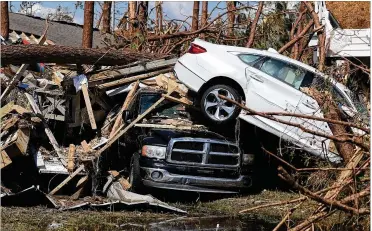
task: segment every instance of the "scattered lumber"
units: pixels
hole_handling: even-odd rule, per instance
[[[47,123],[43,120],[44,130],[49,139],[49,140],[57,154],[60,159],[61,162],[66,168],[67,164],[65,158],[65,157],[62,153],[57,141],[56,140],[54,136]],[[33,110],[36,114],[41,114],[41,112],[39,108],[36,104],[33,98],[29,93],[25,93],[26,96]]]
[[[12,158],[23,155],[27,155],[28,144],[30,139],[30,129],[28,128],[21,128],[23,129],[19,129],[14,133],[7,138],[1,148],[1,150],[3,150],[7,153],[10,158]]]
[[[76,149],[74,144],[70,144],[69,148],[68,157],[68,164],[67,168],[70,173],[73,172],[74,168],[74,161],[75,151]]]
[[[5,150],[3,150],[1,151],[0,160],[0,169],[2,169],[7,166],[11,164],[12,162],[12,161],[8,155]]]
[[[96,124],[92,107],[90,100],[88,91],[88,87],[86,83],[81,85],[82,89],[83,95],[87,110],[91,126],[93,130],[96,130],[97,128]]]
[[[78,168],[71,174],[62,182],[55,188],[49,193],[49,195],[53,195],[57,192],[65,185],[71,180],[78,174],[82,171],[84,170],[84,165],[80,165],[79,168]]]

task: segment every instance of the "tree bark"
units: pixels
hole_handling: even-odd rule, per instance
[[[201,27],[202,27],[206,26],[208,19],[208,1],[203,1],[202,4],[202,8],[201,23]],[[205,33],[202,33],[200,37],[204,39],[205,39]]]
[[[156,1],[155,4],[156,10],[155,29],[155,33],[157,34],[161,32],[162,32],[163,26],[163,16],[162,5],[162,1]]]
[[[257,24],[263,8],[263,1],[259,2],[258,8],[253,22],[252,23],[249,38],[246,47],[248,48],[252,47],[254,40]]]
[[[319,59],[319,63],[318,68],[321,72],[323,72],[325,67],[325,58],[326,54],[325,47],[325,36],[323,32],[323,30],[318,30],[317,34],[318,38]],[[310,2],[303,1],[305,2],[302,3],[304,3],[311,15],[314,21],[316,28],[321,28],[322,26],[320,23],[320,22],[319,18],[317,14],[314,10]]]
[[[148,11],[148,1],[141,1],[139,4],[139,13],[138,17],[139,21],[139,26],[142,33],[145,33],[147,31],[147,27]]]
[[[9,20],[8,5],[8,1],[2,1],[1,4],[1,36],[6,40],[8,40],[9,34]]]
[[[106,1],[103,3],[102,20],[102,32],[105,33],[110,33],[111,23],[111,14],[112,2],[110,1]]]
[[[114,65],[125,65],[137,61],[143,61],[166,57],[165,55],[141,53],[137,51],[133,51],[128,49],[107,51],[107,49],[83,48],[64,46],[44,46],[31,44],[26,46],[22,45],[13,45],[1,46],[1,62],[4,64],[21,64],[44,63],[58,63],[63,64],[67,63],[76,64],[92,64],[113,66]]]
[[[229,12],[227,17],[228,19],[228,35],[233,35],[233,30],[235,19],[235,12],[233,11],[236,7],[236,2],[234,1],[228,1],[226,2],[227,8],[228,11],[232,11],[233,12]]]
[[[93,30],[94,10],[94,3],[92,0],[91,2],[87,1],[84,4],[84,18],[83,33],[83,37],[82,46],[85,48],[92,48],[93,42]]]
[[[316,88],[311,88],[309,92],[311,96],[315,99],[322,110],[324,118],[334,120],[342,121],[341,113],[335,102],[329,94],[322,93],[315,89]],[[354,145],[348,142],[340,142],[334,141],[335,145],[338,152],[342,157],[347,164],[354,153]],[[329,126],[334,136],[341,138],[347,138],[348,136],[344,134],[348,134],[347,127],[343,125],[337,124],[328,123]]]
[[[128,2],[129,14],[129,29],[130,33],[134,33],[136,29],[135,26],[136,16],[137,6],[137,2],[135,1],[130,1]]]
[[[193,31],[197,31],[198,30],[198,26],[199,10],[199,1],[194,1],[193,10],[192,22],[192,26],[191,30]]]
[[[283,46],[283,47],[279,49],[278,53],[282,53],[290,47],[297,43],[311,28],[314,25],[314,21],[312,19],[301,32],[295,37],[290,41]]]

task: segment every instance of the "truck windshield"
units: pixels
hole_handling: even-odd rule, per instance
[[[187,113],[184,109],[183,105],[165,100],[160,104],[155,111],[156,113],[157,114],[153,116],[165,117],[174,118],[183,117],[187,117]],[[141,95],[140,100],[139,113],[141,114],[144,112],[162,97],[160,96],[162,95],[154,93],[156,94],[145,94]]]

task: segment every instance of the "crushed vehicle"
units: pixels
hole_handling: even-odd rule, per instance
[[[196,38],[192,43],[187,53],[177,60],[174,70],[176,77],[191,90],[197,93],[201,111],[206,118],[216,124],[224,124],[230,122],[238,117],[247,122],[296,145],[312,154],[338,163],[341,159],[330,146],[330,140],[304,132],[299,128],[288,125],[256,115],[249,115],[241,113],[241,109],[230,102],[220,99],[218,95],[223,95],[232,100],[243,102],[249,108],[259,112],[286,112],[324,117],[316,100],[309,96],[303,89],[315,86],[328,86],[335,97],[338,105],[346,116],[352,117],[358,112],[364,112],[368,110],[358,107],[352,92],[343,85],[308,65],[279,54],[275,51],[267,51],[247,48],[213,44]],[[281,119],[302,125],[309,129],[332,135],[330,128],[326,122],[289,116],[276,116]]]
[[[136,146],[130,162],[130,168],[129,181],[134,191],[141,191],[146,187],[188,191],[215,193],[236,193],[252,186],[252,179],[254,158],[253,154],[243,154],[240,148],[236,143],[229,141],[223,136],[210,131],[202,125],[193,124],[190,111],[185,105],[175,102],[163,101],[146,119],[143,123],[136,124],[129,137],[125,142]],[[123,114],[123,120],[129,122],[145,111],[162,96],[161,91],[147,88],[143,88],[138,91],[127,112]]]

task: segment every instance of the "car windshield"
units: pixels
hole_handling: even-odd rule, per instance
[[[357,93],[347,90],[346,93],[351,99],[356,108],[359,113],[368,115],[368,110],[366,106],[362,101],[360,98],[360,94],[359,96]]]

